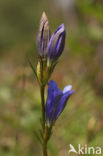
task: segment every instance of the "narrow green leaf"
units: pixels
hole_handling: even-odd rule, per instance
[[[38,79],[36,71],[31,62],[28,56],[27,57],[28,61],[31,68],[32,69],[36,79],[37,79],[38,82]]]
[[[40,136],[38,132],[36,131],[34,131],[34,134],[37,139],[40,143],[42,146],[42,141]]]

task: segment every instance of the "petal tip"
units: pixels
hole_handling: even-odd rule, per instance
[[[65,31],[65,27],[64,23],[60,25],[60,28],[63,30],[61,31]]]
[[[44,10],[42,14],[43,17],[47,15],[46,14]]]
[[[70,95],[71,93],[71,95],[75,93],[77,91],[74,90],[72,91],[71,91]]]
[[[71,91],[72,87],[72,85],[70,85],[66,86],[63,90],[63,92],[64,94],[70,91]]]
[[[41,17],[41,21],[42,19],[47,20],[48,20],[47,16],[44,10]]]
[[[65,26],[63,22],[61,25],[65,30]]]

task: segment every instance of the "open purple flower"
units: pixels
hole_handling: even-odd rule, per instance
[[[65,36],[66,32],[65,34],[65,28],[64,24],[63,24],[59,26],[50,39],[48,46],[48,52],[47,50],[48,54],[48,58],[51,60],[57,60],[62,53],[64,48],[65,42]]]
[[[48,92],[48,96],[47,98],[45,111],[46,115],[46,123],[50,125],[54,124],[57,119],[61,113],[64,109],[66,105],[67,101],[69,98],[75,91],[69,91],[72,89],[72,85],[69,85],[64,88],[63,91],[60,90],[57,85],[56,82],[55,83],[52,79],[49,83]]]

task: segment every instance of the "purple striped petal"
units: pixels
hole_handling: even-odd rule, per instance
[[[47,16],[46,16],[45,12],[43,12],[40,22],[39,28],[37,36],[37,44],[40,56],[45,56],[47,53],[47,48],[51,34],[50,35],[50,30]]]
[[[62,53],[64,48],[65,42],[65,28],[64,24],[63,24],[59,26],[52,36],[49,42],[48,47],[48,55],[49,59],[54,59],[54,60],[58,59],[58,58]]]

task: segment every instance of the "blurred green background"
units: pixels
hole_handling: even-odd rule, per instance
[[[53,33],[58,26],[62,23],[64,23],[66,28],[66,40],[65,49],[56,67],[52,77],[58,84],[61,89],[68,84],[72,84],[73,88],[76,92],[69,101],[66,108],[56,123],[55,127],[53,129],[53,134],[48,145],[49,152],[49,156],[68,156],[69,144],[73,144],[76,149],[78,144],[92,146],[99,146],[103,149],[103,0],[41,0],[2,0],[0,3],[0,156],[37,156],[41,155],[41,147],[35,135],[35,131],[39,132],[40,128],[40,119],[41,113],[39,87],[36,81],[35,81],[33,73],[27,61],[27,55],[31,58],[34,65],[36,61],[37,49],[35,41],[39,23],[42,12],[45,11],[48,17],[52,33]],[[72,153],[70,156],[74,156]]]

